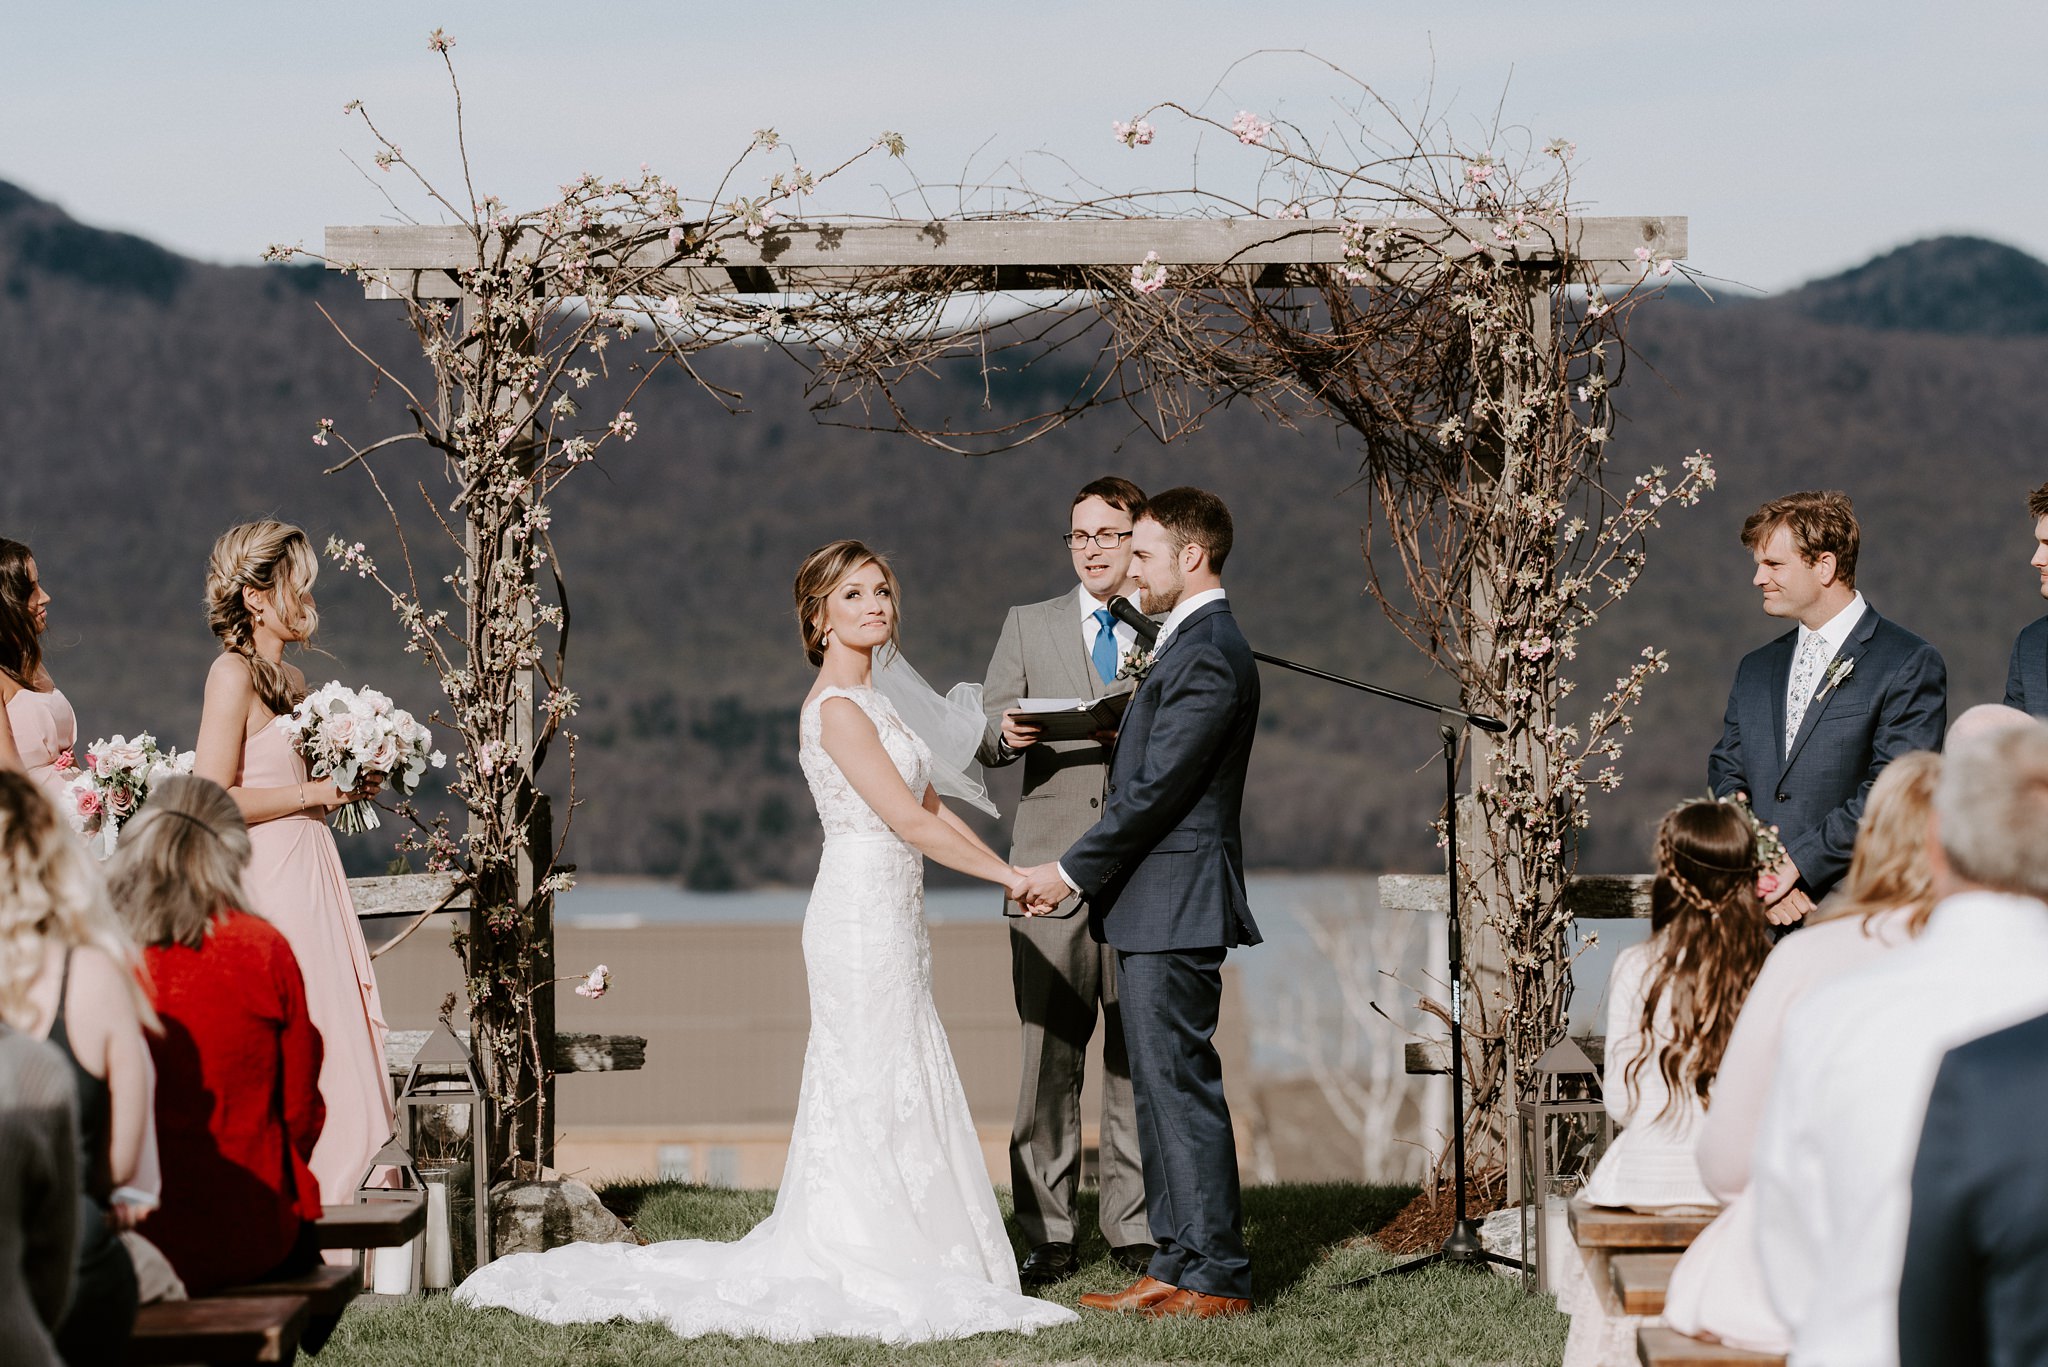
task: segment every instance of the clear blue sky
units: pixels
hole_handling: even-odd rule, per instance
[[[1307,48],[1351,70],[1405,109],[1429,96],[1466,137],[1490,124],[1496,107],[1537,141],[1564,135],[1580,145],[1580,190],[1598,212],[1689,214],[1697,267],[1764,288],[1781,288],[1933,232],[1975,231],[2048,256],[2048,8],[2037,4],[1644,2],[1414,4],[1372,0],[1124,5],[1056,0],[697,3],[363,0],[315,5],[197,0],[60,5],[0,0],[0,179],[14,180],[92,223],[128,229],[204,259],[251,262],[271,240],[317,241],[325,223],[377,221],[385,206],[341,154],[368,150],[339,108],[361,97],[411,157],[445,166],[448,100],[424,36],[438,24],[456,37],[479,187],[529,206],[581,171],[630,174],[644,161],[688,186],[709,183],[756,127],[775,125],[814,168],[887,127],[907,136],[912,169],[928,182],[991,177],[1011,158],[1051,184],[1060,157],[1112,189],[1186,184],[1194,141],[1170,136],[1140,153],[1113,144],[1107,124],[1159,98],[1285,117],[1313,130],[1335,126],[1335,83],[1298,58],[1266,56],[1230,68],[1256,49]],[[814,206],[875,212],[881,195],[866,176]]]

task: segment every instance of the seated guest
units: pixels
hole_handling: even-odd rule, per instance
[[[117,1190],[129,1188],[143,1162],[149,1095],[149,1057],[143,1031],[156,1021],[133,970],[135,954],[109,908],[101,876],[80,843],[33,781],[13,771],[0,771],[0,1021],[47,1040],[69,1059],[77,1094],[79,1191],[76,1277],[70,1306],[56,1336],[60,1355],[69,1363],[121,1361],[139,1297],[135,1267],[118,1236],[140,1213],[135,1205],[114,1200]]]
[[[247,831],[234,800],[208,779],[181,776],[160,780],[143,809],[124,830],[109,872],[112,896],[144,951],[164,1031],[151,1045],[158,1073],[156,1113],[164,1199],[141,1231],[164,1252],[191,1294],[312,1267],[319,1259],[300,1236],[323,1212],[309,1160],[325,1114],[318,1090],[321,1041],[309,1018],[300,968],[281,932],[246,910],[240,879],[252,851]]]
[[[1622,1131],[1595,1168],[1582,1195],[1591,1204],[1657,1211],[1710,1208],[1716,1203],[1700,1176],[1693,1152],[1738,1011],[1772,945],[1757,885],[1760,874],[1755,837],[1748,816],[1734,804],[1705,799],[1684,803],[1663,818],[1657,839],[1651,939],[1621,951],[1610,974],[1603,1093],[1608,1110]],[[1563,1259],[1557,1305],[1573,1317],[1564,1360],[1567,1367],[1627,1367],[1635,1362],[1637,1317],[1623,1315],[1608,1293],[1604,1253],[1589,1250],[1583,1259]]]
[[[1922,935],[1859,969],[1813,988],[1790,1012],[1753,1159],[1756,1242],[1768,1293],[1791,1335],[1794,1362],[1886,1365],[1898,1361],[1898,1298],[1914,1155],[1937,1065],[1948,1049],[2048,1009],[2048,775],[2048,728],[2032,722],[1954,741],[1946,752],[1935,794],[1930,868],[1937,904]]]
[[[15,1367],[60,1367],[53,1335],[71,1293],[77,1241],[76,1100],[69,1060],[51,1046],[0,1024],[0,1361]]]
[[[1664,1313],[1666,1324],[1679,1331],[1752,1351],[1785,1353],[1790,1337],[1772,1310],[1755,1249],[1750,1165],[1758,1124],[1769,1093],[1787,1010],[1816,983],[1853,970],[1920,933],[1932,911],[1934,900],[1925,854],[1940,757],[1928,751],[1897,758],[1881,773],[1871,791],[1843,890],[1813,928],[1780,944],[1761,969],[1735,1023],[1697,1145],[1700,1179],[1725,1210],[1688,1248],[1669,1280]]]
[[[2042,1135],[2048,1127],[2048,1016],[2039,1017],[1960,1046],[1943,1059],[1929,1101],[1911,1181],[1911,1209],[1899,1296],[1900,1367],[1974,1367],[1978,1364],[2038,1364],[2048,1361],[2048,1245],[2048,1165],[2042,1162]]]

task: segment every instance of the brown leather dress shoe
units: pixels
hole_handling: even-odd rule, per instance
[[[1120,1313],[1144,1312],[1149,1307],[1179,1293],[1175,1287],[1145,1275],[1122,1291],[1114,1293],[1088,1293],[1080,1297],[1079,1304],[1085,1308]]]
[[[1252,1303],[1249,1299],[1214,1296],[1183,1288],[1144,1307],[1142,1313],[1149,1318],[1177,1317],[1207,1319],[1241,1316],[1251,1313]]]

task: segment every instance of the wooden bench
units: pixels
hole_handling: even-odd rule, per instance
[[[1656,1316],[1663,1312],[1666,1292],[1672,1273],[1681,1255],[1668,1252],[1644,1252],[1640,1253],[1613,1253],[1609,1259],[1609,1282],[1624,1313],[1633,1315]]]
[[[1681,1252],[1713,1221],[1713,1214],[1651,1214],[1593,1206],[1577,1198],[1568,1205],[1568,1221],[1573,1237],[1580,1247],[1616,1250]]]
[[[294,1295],[213,1297],[157,1303],[140,1308],[130,1342],[127,1362],[135,1365],[244,1362],[287,1363],[294,1359],[311,1312],[307,1297]]]
[[[1643,1367],[1784,1367],[1786,1359],[1780,1355],[1751,1352],[1693,1338],[1662,1326],[1639,1328],[1637,1340],[1638,1358]]]
[[[424,1193],[405,1193],[410,1199],[383,1199],[343,1206],[328,1206],[323,1217],[314,1227],[315,1244],[322,1250],[395,1248],[405,1245],[424,1230],[427,1216]]]

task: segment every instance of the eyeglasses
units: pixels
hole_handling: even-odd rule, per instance
[[[1095,546],[1105,549],[1115,549],[1135,533],[1129,530],[1117,532],[1106,531],[1093,534],[1082,532],[1071,532],[1064,537],[1065,544],[1072,550],[1080,550],[1086,547],[1092,542]]]

